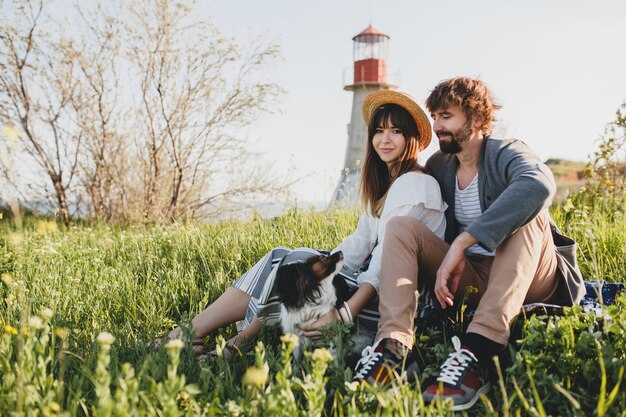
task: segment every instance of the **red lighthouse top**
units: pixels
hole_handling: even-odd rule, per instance
[[[367,28],[353,38],[353,41],[355,41],[360,37],[368,35],[382,36],[388,39],[389,39],[389,36],[385,34],[370,24]]]
[[[390,37],[371,25],[353,38],[354,44],[354,84],[367,83],[378,83],[385,84],[387,81],[387,67],[388,43]]]

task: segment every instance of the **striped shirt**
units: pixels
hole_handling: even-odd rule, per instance
[[[479,197],[478,186],[478,173],[465,189],[460,189],[458,185],[458,176],[455,180],[455,216],[459,226],[459,234],[463,232],[476,219],[482,214]],[[478,254],[488,256],[495,256],[495,252],[489,252],[476,243],[467,249],[466,254]]]

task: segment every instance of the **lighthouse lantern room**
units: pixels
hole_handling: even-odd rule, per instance
[[[370,82],[381,83],[385,83],[387,78],[387,70],[388,44],[389,36],[379,31],[370,25],[368,28],[353,38],[354,44],[354,83],[366,83]]]

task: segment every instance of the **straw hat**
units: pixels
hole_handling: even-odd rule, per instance
[[[420,151],[426,148],[430,143],[432,135],[431,123],[422,109],[410,95],[400,92],[388,90],[378,90],[367,95],[364,101],[362,109],[363,117],[367,126],[375,111],[382,105],[391,103],[396,104],[406,109],[413,118],[417,126],[419,134],[419,139],[418,146]]]

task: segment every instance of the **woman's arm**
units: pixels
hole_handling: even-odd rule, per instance
[[[332,252],[342,251],[344,256],[344,264],[343,268],[347,274],[351,274],[357,271],[363,264],[371,252],[374,244],[372,227],[375,222],[367,213],[362,213],[360,217],[356,228],[354,232],[343,240]]]
[[[347,302],[348,306],[353,317],[356,317],[359,313],[370,301],[374,299],[377,294],[376,290],[373,286],[368,283],[363,283],[357,290]]]

